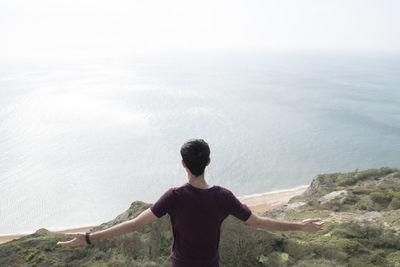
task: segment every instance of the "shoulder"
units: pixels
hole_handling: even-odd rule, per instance
[[[229,189],[222,186],[215,186],[213,187],[215,192],[217,192],[215,193],[224,197],[224,198],[233,197],[234,197],[234,195],[230,189],[229,191]]]
[[[173,187],[169,188],[166,192],[166,194],[170,195],[174,195],[175,196],[183,193],[187,191],[188,189],[188,185],[186,184],[183,185],[178,187]]]
[[[225,193],[232,194],[231,190],[228,189],[222,186],[220,186],[217,185],[213,187],[218,191],[222,193]]]

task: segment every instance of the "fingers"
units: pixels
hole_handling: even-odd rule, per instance
[[[314,219],[306,219],[301,222],[306,223],[310,223],[317,222],[321,222],[321,224],[325,224],[324,223],[321,219],[322,218],[318,218]]]
[[[317,230],[323,230],[323,225],[324,227],[325,222],[323,222],[319,224],[313,224],[317,226]]]
[[[315,232],[319,230],[323,230],[323,225],[324,227],[325,222],[320,219],[322,218],[314,218],[310,219],[306,219],[302,221],[302,223],[305,227],[305,232]]]
[[[68,241],[62,242],[57,242],[57,245],[69,246],[73,246],[73,243],[76,239],[77,235],[76,233],[64,233],[64,235],[70,237],[74,237],[74,239]]]
[[[69,246],[73,246],[73,240],[69,241],[61,242],[57,242],[57,245]]]
[[[321,221],[321,218],[318,218],[314,219],[307,219],[308,222],[314,222]]]

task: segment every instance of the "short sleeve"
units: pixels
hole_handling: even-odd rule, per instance
[[[173,188],[171,188],[162,195],[157,202],[154,203],[150,208],[154,215],[158,217],[159,218],[170,212],[171,210],[173,198]]]
[[[252,213],[248,206],[240,202],[234,195],[231,191],[227,190],[226,189],[226,193],[224,195],[224,200],[225,206],[229,214],[230,214],[243,221],[244,221],[248,220]]]

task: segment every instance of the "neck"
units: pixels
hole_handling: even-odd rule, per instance
[[[205,180],[204,176],[204,172],[203,174],[199,176],[195,176],[191,174],[188,175],[188,183],[192,185],[194,187],[202,189],[208,189],[208,185]]]

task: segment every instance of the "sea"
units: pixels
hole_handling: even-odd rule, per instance
[[[395,53],[361,52],[311,52],[202,51],[83,59],[11,59],[0,61],[0,235],[31,233],[41,228],[53,230],[100,224],[114,218],[128,208],[133,201],[139,200],[151,203],[157,200],[168,188],[182,185],[187,182],[187,175],[181,163],[180,148],[185,141],[200,137],[209,143],[211,163],[206,170],[206,179],[209,184],[227,187],[239,197],[294,188],[310,184],[314,176],[321,173],[348,172],[386,166],[400,168],[400,55]]]

